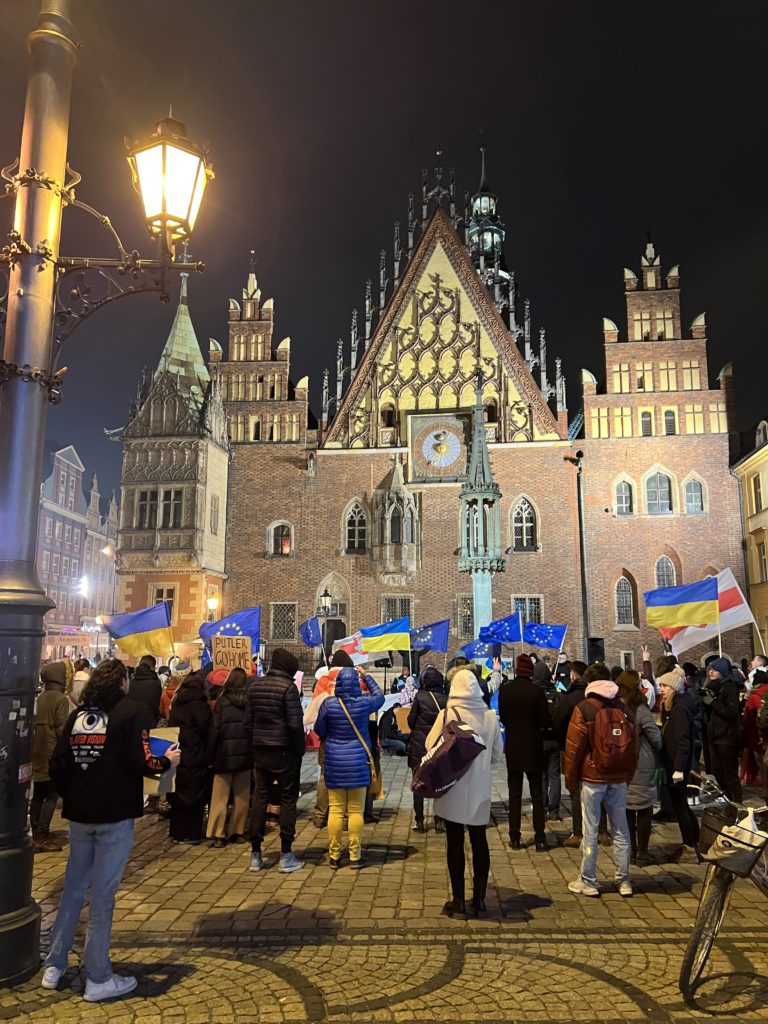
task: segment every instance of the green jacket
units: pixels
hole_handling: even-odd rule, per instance
[[[57,683],[46,683],[44,691],[38,698],[32,750],[32,782],[50,781],[49,762],[56,746],[57,740],[62,733],[71,710],[69,702],[64,693],[64,686]]]

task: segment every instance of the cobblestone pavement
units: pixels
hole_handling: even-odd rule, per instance
[[[0,990],[0,1020],[174,1024],[240,1024],[366,1021],[411,1024],[424,1021],[533,1024],[575,1022],[674,1024],[712,1019],[724,1024],[768,1019],[768,942],[763,897],[749,882],[739,882],[696,1004],[686,1008],[676,986],[680,960],[694,914],[704,868],[663,863],[634,871],[635,896],[622,900],[611,883],[610,849],[601,851],[603,895],[599,901],[570,895],[565,884],[577,874],[578,850],[559,847],[544,855],[528,848],[516,853],[507,846],[506,788],[500,771],[496,779],[487,916],[463,922],[439,915],[448,893],[443,838],[431,829],[424,835],[413,833],[408,773],[404,758],[384,758],[385,801],[377,805],[378,824],[366,827],[367,869],[330,872],[325,853],[325,833],[311,824],[315,758],[307,755],[296,851],[307,859],[307,869],[288,876],[277,873],[278,835],[272,832],[264,848],[271,869],[256,875],[249,873],[249,846],[231,846],[221,850],[172,846],[167,837],[167,823],[153,816],[139,823],[135,848],[118,896],[113,937],[115,970],[139,976],[137,992],[113,1004],[85,1004],[78,964],[82,934],[59,992],[39,989],[39,977],[12,990]],[[66,855],[46,854],[37,858],[34,891],[43,908],[43,935],[52,926]],[[652,844],[657,853],[675,846],[675,829],[667,824],[655,830]],[[551,843],[568,835],[567,821],[550,832]]]

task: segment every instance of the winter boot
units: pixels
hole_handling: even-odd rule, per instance
[[[35,853],[56,852],[62,852],[63,846],[50,838],[49,829],[39,829],[33,836]]]

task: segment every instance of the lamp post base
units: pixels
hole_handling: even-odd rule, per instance
[[[41,912],[38,905],[34,902],[16,913],[0,918],[0,987],[10,987],[28,981],[40,968],[40,928]],[[13,975],[5,976],[4,968],[7,964],[14,971]]]

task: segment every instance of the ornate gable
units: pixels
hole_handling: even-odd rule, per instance
[[[486,379],[482,396],[489,411],[489,439],[497,441],[525,441],[561,438],[562,430],[543,397],[460,240],[444,212],[439,208],[432,216],[413,257],[378,326],[324,440],[323,447],[372,447],[403,446],[409,442],[412,413],[469,413],[474,404],[474,378],[479,364]]]
[[[136,414],[124,431],[124,437],[161,437],[200,436],[203,432],[200,423],[199,407],[196,402],[190,402],[188,395],[184,394],[179,379],[169,371],[163,371],[156,375],[146,398]]]

